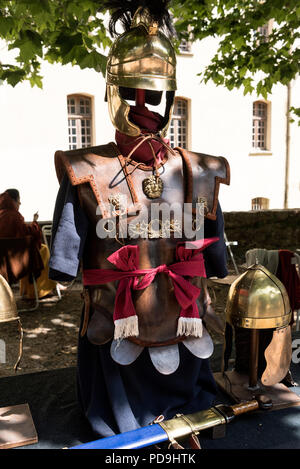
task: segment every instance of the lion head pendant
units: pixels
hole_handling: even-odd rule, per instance
[[[163,182],[159,176],[151,175],[151,176],[144,179],[142,185],[144,194],[149,198],[151,199],[158,198],[160,197],[163,191]]]

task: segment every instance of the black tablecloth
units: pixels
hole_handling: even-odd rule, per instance
[[[58,449],[74,446],[95,439],[77,404],[76,389],[76,367],[68,368],[36,373],[12,376],[0,379],[0,407],[28,403],[38,435],[38,443],[25,446],[19,449]],[[219,439],[213,439],[204,433],[200,437],[202,449],[300,449],[300,406],[295,406],[286,409],[269,411],[260,411],[242,415],[226,426],[226,437]],[[221,346],[217,346],[211,361],[213,371],[220,371]],[[300,383],[300,364],[292,363],[291,368],[294,379]],[[219,392],[215,403],[230,403],[227,396]],[[296,393],[300,396],[300,386],[291,388]],[[300,333],[296,333],[296,337],[300,337]]]

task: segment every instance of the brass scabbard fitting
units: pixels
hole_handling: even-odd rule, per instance
[[[200,431],[209,428],[226,423],[226,418],[219,412],[217,408],[210,408],[210,409],[187,415],[178,414],[173,419],[161,422],[158,423],[168,435],[168,438],[172,445],[177,444],[177,439],[189,436],[190,435],[198,435]]]

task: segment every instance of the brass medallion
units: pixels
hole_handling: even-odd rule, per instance
[[[159,198],[161,195],[163,191],[163,182],[160,177],[155,175],[151,175],[151,176],[143,180],[142,187],[143,187],[143,191],[146,196],[151,199]]]

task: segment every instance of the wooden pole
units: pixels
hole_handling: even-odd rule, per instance
[[[288,202],[289,190],[289,177],[290,155],[290,111],[291,91],[291,87],[290,83],[288,83],[287,88],[287,94],[286,117],[286,146],[285,169],[285,175],[284,198],[284,209],[287,209],[289,201]]]
[[[249,388],[253,388],[257,387],[258,365],[259,343],[259,330],[257,329],[252,329],[251,332],[250,352],[249,373]]]

